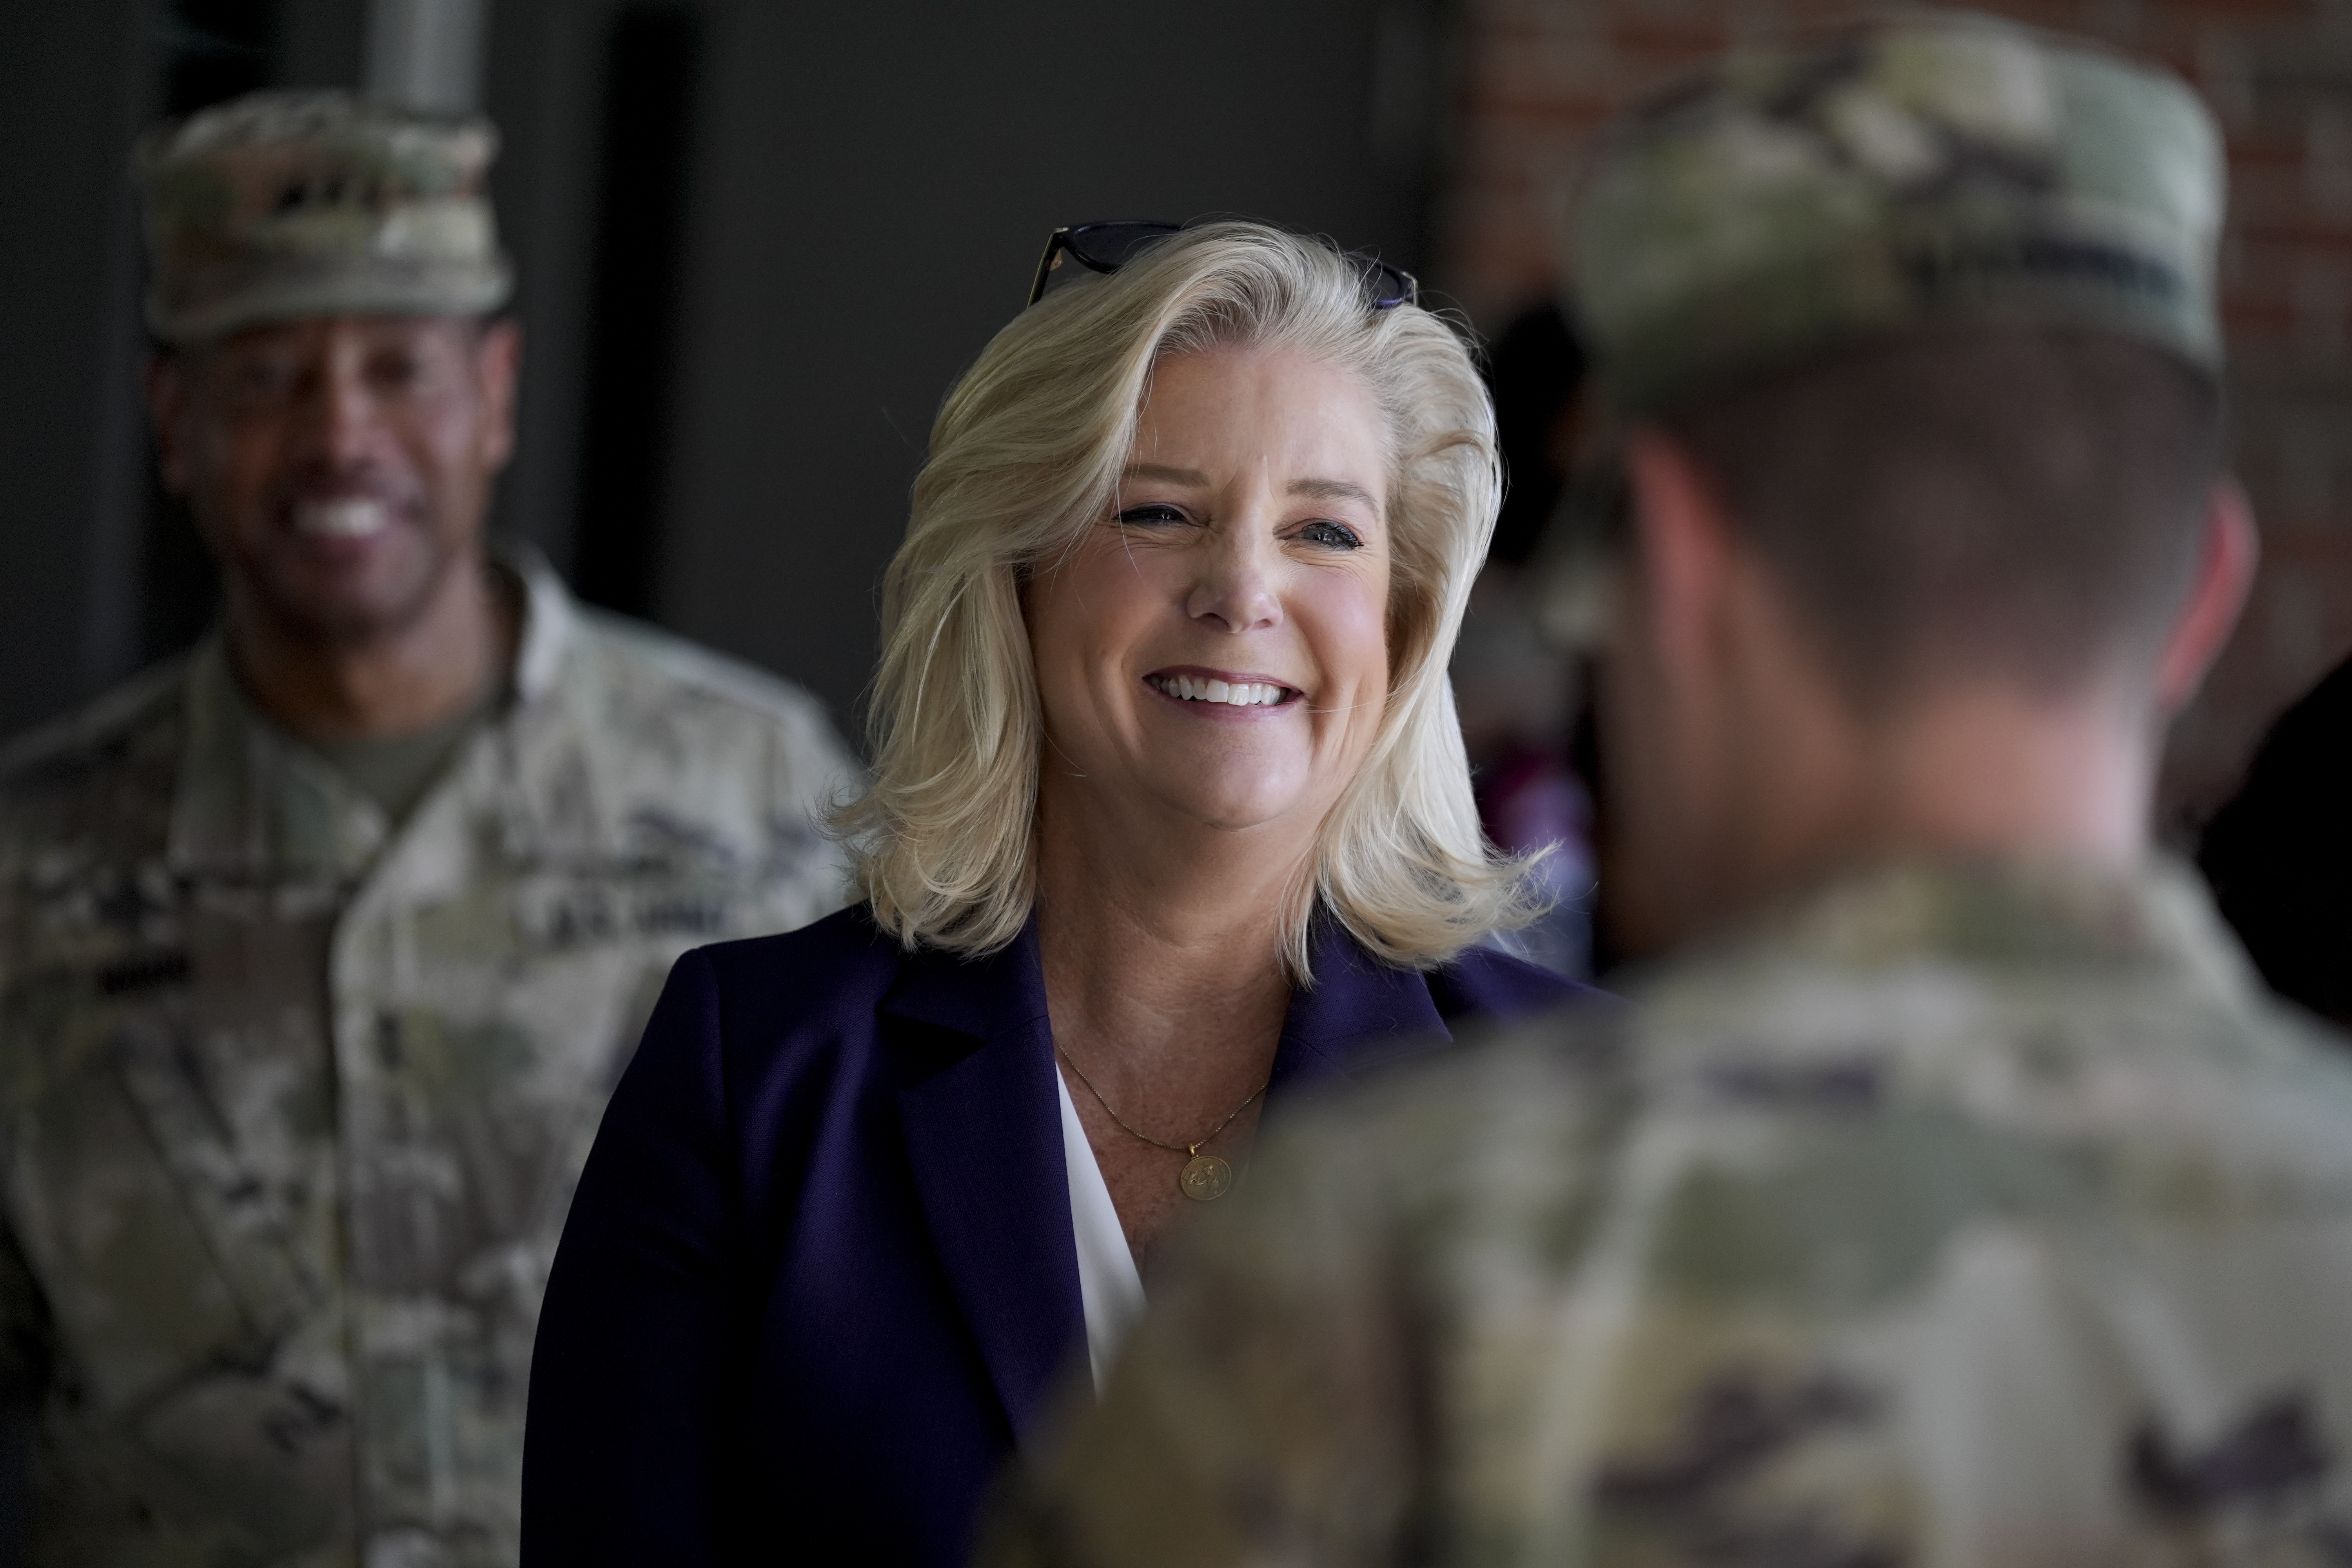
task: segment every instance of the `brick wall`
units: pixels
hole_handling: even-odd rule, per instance
[[[2292,0],[1999,0],[1983,7],[2164,58],[2198,87],[2221,116],[2229,142],[2231,192],[2222,272],[2237,458],[2263,523],[2265,562],[2248,616],[2199,701],[2175,730],[2165,784],[2165,813],[2174,821],[2195,820],[2228,794],[2252,747],[2275,713],[2352,647],[2352,5]],[[1854,0],[1468,0],[1465,76],[1454,180],[1440,215],[1435,282],[1491,333],[1552,288],[1551,230],[1589,136],[1623,101],[1737,40],[1789,26],[1855,16]]]

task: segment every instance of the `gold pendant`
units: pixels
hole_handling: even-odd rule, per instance
[[[1191,1158],[1179,1174],[1179,1187],[1188,1198],[1202,1203],[1213,1202],[1221,1197],[1231,1188],[1234,1179],[1232,1167],[1224,1159],[1212,1154],[1201,1154],[1194,1145]]]

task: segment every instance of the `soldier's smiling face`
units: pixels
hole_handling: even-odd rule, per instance
[[[510,454],[517,338],[511,325],[444,317],[332,316],[263,325],[160,362],[152,386],[164,479],[185,498],[228,576],[230,601],[327,638],[362,640],[395,630],[421,616],[451,572],[472,568],[496,474]]]

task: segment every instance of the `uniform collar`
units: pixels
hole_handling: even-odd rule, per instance
[[[493,546],[490,557],[521,584],[524,597],[523,618],[511,683],[518,704],[526,706],[542,700],[552,691],[560,673],[577,639],[580,616],[576,604],[542,553],[524,541],[506,541]]]
[[[239,687],[217,629],[198,645],[188,668],[183,738],[167,841],[167,860],[178,873],[236,878],[308,877],[347,882],[363,877],[392,837],[394,826],[380,806],[320,757],[255,710]],[[521,589],[522,615],[509,703],[491,721],[502,724],[550,698],[577,639],[579,616],[572,598],[541,555],[528,544],[507,542],[493,548],[490,559]]]
[[[2250,965],[2192,870],[2168,855],[2152,853],[2139,864],[2125,867],[2055,858],[1895,863],[1840,876],[1663,966],[1657,981],[1696,968],[1721,974],[1725,965],[1757,973],[1883,972],[1925,964],[1953,964],[2014,974],[2166,976],[2215,994],[2254,995],[2258,988]]]

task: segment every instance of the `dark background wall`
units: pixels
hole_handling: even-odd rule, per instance
[[[136,659],[135,599],[140,484],[133,391],[137,334],[131,317],[130,206],[120,179],[130,130],[154,89],[151,29],[137,0],[78,0],[74,5],[11,0],[0,10],[0,729],[57,710]]]
[[[1182,6],[1019,0],[986,5],[728,6],[711,13],[711,62],[688,252],[662,616],[810,680],[836,703],[862,683],[870,662],[868,592],[895,542],[908,489],[940,395],[1023,300],[1041,243],[1055,224],[1096,217],[1247,212],[1418,261],[1422,204],[1411,171],[1381,157],[1377,15],[1367,0],[1193,0]]]
[[[527,354],[520,453],[500,495],[499,526],[537,542],[591,594],[809,683],[846,725],[875,653],[875,585],[897,538],[931,416],[951,380],[1019,306],[1036,254],[1052,226],[1092,217],[1248,213],[1421,263],[1450,59],[1444,0],[1199,0],[1181,7],[1033,0],[820,6],[766,0],[490,0],[481,97],[506,136],[496,195],[520,271]],[[361,0],[0,0],[0,731],[58,712],[190,636],[209,611],[209,582],[183,518],[152,491],[137,401],[136,233],[121,173],[135,130],[161,110],[247,80],[349,85],[360,81],[366,17]]]

